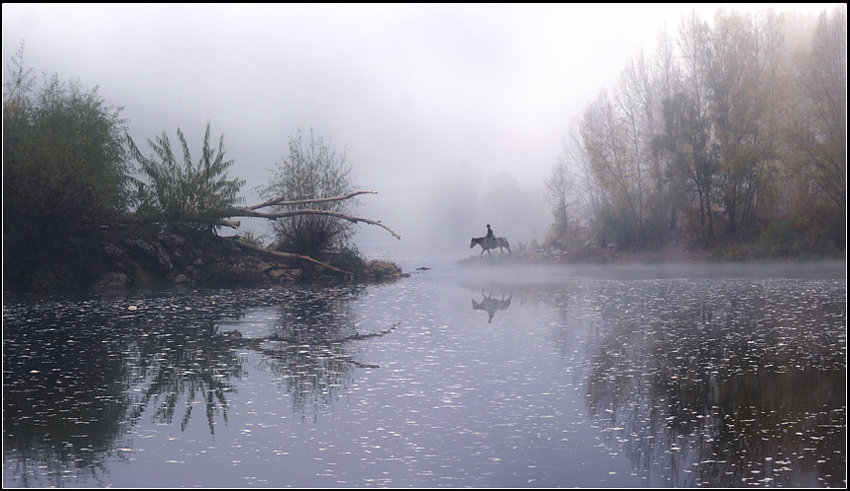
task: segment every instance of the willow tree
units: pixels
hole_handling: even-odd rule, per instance
[[[5,284],[13,288],[34,289],[78,286],[99,274],[87,258],[92,255],[99,236],[126,211],[129,200],[129,166],[124,148],[125,122],[120,116],[121,108],[106,105],[95,89],[83,90],[77,81],[62,81],[55,75],[41,84],[23,64],[23,45],[12,60],[3,97],[3,247]]]

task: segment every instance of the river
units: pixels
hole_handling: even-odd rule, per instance
[[[485,261],[469,267],[421,258],[402,266],[413,275],[389,284],[220,289],[187,287],[148,291],[4,297],[3,309],[3,487],[144,487],[547,487],[846,486],[846,263],[750,265],[555,267],[511,267]]]

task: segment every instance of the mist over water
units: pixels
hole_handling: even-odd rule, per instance
[[[843,263],[816,264],[559,267],[515,267],[488,260],[459,268],[456,256],[433,257],[412,255],[399,259],[412,276],[382,285],[314,285],[259,289],[175,289],[90,296],[11,297],[4,299],[4,486],[443,486],[782,486],[843,486],[846,479],[846,282]]]
[[[497,251],[483,256],[468,241],[485,235],[487,223],[515,247],[546,239],[552,207],[544,201],[546,180],[559,158],[571,124],[637,54],[649,61],[659,32],[674,34],[685,15],[712,19],[718,6],[673,4],[595,5],[331,5],[65,5],[3,4],[3,70],[24,41],[26,67],[98,90],[107,105],[123,107],[129,134],[137,143],[179,127],[195,150],[207,122],[234,161],[230,177],[247,181],[240,195],[250,207],[286,154],[288,138],[311,129],[352,165],[355,186],[379,193],[362,197],[357,216],[380,221],[403,236],[400,242],[378,227],[363,225],[353,241],[367,258],[398,262],[410,276],[388,284],[311,284],[255,288],[193,287],[3,297],[3,487],[671,487],[846,487],[846,263],[518,265]],[[818,12],[834,6],[780,5],[795,43],[806,43]],[[266,221],[247,218],[239,230],[273,238]]]

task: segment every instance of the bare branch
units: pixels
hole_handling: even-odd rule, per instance
[[[289,201],[285,201],[283,197],[276,198],[272,200],[246,208],[250,210],[255,210],[270,206],[283,206],[307,204],[319,203],[344,200],[362,194],[377,194],[377,192],[369,190],[360,190],[342,196],[314,199]]]
[[[236,229],[241,225],[241,221],[235,221],[220,219],[214,224],[217,226],[222,226],[231,228]]]
[[[385,229],[400,241],[401,237],[391,229],[380,222],[364,218],[351,216],[336,212],[323,210],[304,209],[278,212],[259,212],[249,208],[233,208],[227,213],[222,216],[231,217],[250,217],[272,219],[291,217],[301,215],[320,215],[329,216],[346,220],[355,223],[361,222],[378,226]]]
[[[354,276],[353,272],[346,271],[335,267],[307,256],[259,248],[240,242],[237,240],[231,240],[232,243],[244,249],[284,259],[298,259],[310,262],[339,273],[347,274],[350,278]]]

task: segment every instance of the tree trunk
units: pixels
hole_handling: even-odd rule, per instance
[[[239,247],[250,251],[285,259],[298,259],[310,262],[339,273],[345,274],[351,277],[355,276],[352,272],[346,271],[335,267],[307,256],[259,248],[240,242],[237,240],[232,240],[231,242]]]

